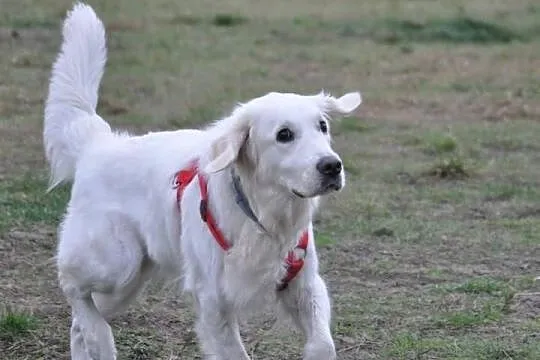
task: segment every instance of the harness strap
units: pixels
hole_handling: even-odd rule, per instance
[[[177,190],[176,198],[178,207],[180,207],[180,204],[183,193],[188,184],[191,182],[197,173],[197,165],[194,161],[189,167],[178,172],[175,177],[174,186]]]
[[[201,198],[199,209],[202,221],[206,223],[210,232],[220,247],[225,251],[229,250],[231,246],[219,228],[209,208],[208,203],[209,199],[208,192],[208,185],[207,180],[203,174],[198,171],[198,162],[193,160],[188,167],[178,172],[175,177],[174,186],[177,190],[176,198],[178,207],[180,208],[182,195],[185,189],[197,175]],[[297,258],[294,250],[289,251],[285,261],[285,266],[287,270],[287,274],[277,286],[277,291],[281,291],[287,288],[289,283],[294,279],[303,267],[309,240],[308,230],[303,232],[295,249],[303,250],[303,255]]]
[[[223,234],[218,227],[214,218],[208,207],[208,195],[207,180],[199,171],[198,175],[199,185],[201,195],[200,208],[199,208],[202,221],[206,223],[209,230],[217,242],[224,251],[228,251],[230,249],[230,245],[225,238]]]
[[[285,290],[288,286],[291,280],[295,278],[302,268],[304,264],[304,260],[307,250],[309,239],[308,231],[304,231],[296,248],[297,249],[303,250],[303,256],[296,258],[294,250],[289,252],[285,260],[285,264],[287,268],[287,272],[286,276],[282,279],[280,284],[278,284],[277,289],[279,291]]]

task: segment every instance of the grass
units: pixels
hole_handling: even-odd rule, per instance
[[[348,117],[346,118],[340,119],[339,123],[337,124],[335,132],[365,132],[370,130],[370,126],[357,117]]]
[[[17,227],[20,228],[25,227],[31,224],[43,224],[58,223],[67,202],[68,192],[66,187],[58,189],[50,194],[46,194],[47,184],[47,180],[42,171],[39,173],[29,173],[0,183],[0,211],[3,215],[0,219],[0,234],[4,233],[11,228]]]
[[[420,359],[435,349],[447,347],[447,344],[441,339],[422,339],[417,334],[405,332],[397,335],[393,340],[391,347],[389,351],[389,355],[394,356],[399,359],[407,359],[411,358]]]
[[[428,170],[427,174],[436,177],[446,179],[460,179],[468,176],[468,172],[466,168],[465,162],[463,158],[456,155],[448,157],[439,158],[434,165]]]
[[[338,36],[348,38],[369,38],[376,42],[395,45],[401,44],[400,50],[406,54],[415,51],[409,44],[420,43],[441,43],[487,45],[535,41],[540,35],[540,28],[535,21],[537,17],[536,12],[527,13],[523,18],[524,22],[520,25],[513,23],[506,23],[498,19],[486,19],[484,14],[469,15],[460,8],[445,17],[432,16],[425,18],[409,14],[409,18],[391,18],[363,19],[358,21],[332,22],[310,17],[293,19],[295,25],[308,28],[323,27],[336,32]]]
[[[538,314],[534,280],[540,267],[537,254],[540,244],[540,145],[540,56],[538,4],[531,0],[509,2],[394,0],[374,1],[340,0],[322,8],[306,0],[263,2],[207,2],[194,1],[89,0],[108,27],[109,60],[100,94],[99,113],[113,125],[137,133],[161,129],[198,127],[229,112],[237,103],[273,90],[316,93],[323,89],[336,95],[359,88],[365,101],[356,115],[332,123],[333,145],[344,160],[348,184],[342,192],[325,200],[317,218],[316,237],[321,271],[333,298],[333,332],[340,359],[486,359],[540,359]],[[46,194],[46,172],[41,141],[43,100],[46,93],[50,67],[60,44],[60,22],[72,2],[65,0],[24,0],[4,2],[0,19],[0,52],[9,56],[0,57],[0,249],[1,265],[0,296],[7,309],[32,309],[32,314],[15,311],[8,318],[3,312],[0,349],[3,359],[68,359],[69,310],[58,289],[53,259],[57,240],[54,236],[70,192],[68,186]],[[121,359],[196,359],[199,354],[193,330],[194,316],[189,298],[151,288],[148,294],[112,322]],[[259,360],[299,357],[302,351],[302,337],[281,326],[273,326],[274,316],[266,313],[247,322],[242,328],[249,353]],[[7,335],[6,326],[19,332]]]
[[[229,27],[240,25],[246,22],[247,20],[245,17],[233,14],[218,14],[213,17],[212,23],[216,26]]]
[[[331,235],[323,233],[317,232],[315,235],[315,240],[317,247],[329,247],[335,243],[335,241]]]
[[[37,320],[34,316],[24,312],[19,312],[8,309],[0,312],[0,340],[7,341],[14,341],[28,334],[37,327]]]
[[[433,154],[440,155],[446,153],[454,152],[458,147],[457,141],[456,141],[455,137],[450,134],[431,133],[424,140],[426,144],[426,151]]]
[[[438,327],[445,328],[460,328],[469,327],[477,325],[482,325],[500,320],[502,316],[500,310],[495,308],[491,305],[485,305],[482,309],[474,311],[468,311],[454,312],[446,314],[442,314],[437,322]]]
[[[471,338],[464,338],[450,342],[441,338],[436,338],[422,337],[414,333],[401,333],[394,341],[388,355],[396,359],[429,359],[435,356],[440,356],[445,359],[463,359],[490,360],[531,359],[538,354],[538,346],[532,345],[527,345],[521,348],[517,348],[506,341],[502,340],[486,340]]]
[[[489,44],[496,43],[505,43],[513,41],[522,41],[528,38],[527,36],[493,22],[489,22],[464,16],[460,16],[455,18],[443,19],[435,19],[427,21],[423,23],[406,20],[399,20],[393,19],[386,22],[385,34],[380,36],[375,36],[379,40],[386,43],[419,42],[438,42],[461,43]]]
[[[221,27],[232,27],[244,24],[249,20],[246,17],[235,14],[221,13],[209,18],[202,17],[198,17],[193,15],[187,14],[180,14],[176,15],[168,21],[172,24],[177,24],[193,26],[199,26],[205,24],[210,24],[214,26]]]
[[[509,286],[508,284],[502,281],[498,280],[488,277],[481,277],[477,278],[471,279],[453,288],[452,291],[465,293],[470,294],[488,294],[490,295],[502,292],[508,290]]]

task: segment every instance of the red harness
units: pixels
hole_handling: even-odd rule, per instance
[[[223,250],[228,251],[231,246],[219,228],[208,206],[208,195],[207,180],[203,174],[198,171],[198,165],[195,160],[187,168],[180,171],[176,174],[174,186],[177,190],[177,204],[180,209],[181,200],[184,190],[197,175],[201,197],[200,206],[199,208],[201,219],[206,223],[209,230],[219,245]],[[295,252],[291,250],[285,259],[285,263],[287,270],[287,274],[281,281],[277,288],[278,291],[286,289],[291,280],[295,278],[302,268],[304,264],[304,259],[307,249],[309,238],[308,231],[304,231],[297,244],[296,248],[303,250],[304,256],[296,257]]]

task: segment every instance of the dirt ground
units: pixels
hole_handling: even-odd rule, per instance
[[[412,0],[261,1],[94,0],[90,2],[108,28],[109,60],[101,91],[99,111],[113,126],[136,132],[201,125],[227,113],[236,103],[272,91],[319,92],[322,88],[336,94],[359,89],[365,100],[357,114],[333,125],[334,146],[342,155],[348,175],[347,188],[326,200],[315,225],[323,275],[333,298],[333,332],[340,359],[457,359],[461,360],[540,359],[540,283],[534,279],[540,275],[540,17],[540,7],[535,0],[498,1]],[[46,194],[47,172],[42,149],[42,116],[50,69],[60,43],[61,20],[73,2],[66,0],[4,0],[0,8],[0,355],[1,359],[69,359],[69,310],[57,286],[54,259],[57,228],[67,201],[69,186]],[[174,287],[155,285],[125,313],[112,322],[120,359],[200,359],[193,328],[194,316],[189,298],[177,295]],[[278,324],[272,312],[246,320],[241,333],[254,360],[301,359],[302,336],[288,324]]]

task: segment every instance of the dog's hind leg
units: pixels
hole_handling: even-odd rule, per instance
[[[144,289],[147,282],[154,273],[155,269],[153,264],[149,260],[144,259],[141,264],[140,269],[135,276],[132,277],[129,282],[118,288],[112,293],[104,293],[96,292],[92,293],[92,296],[97,308],[105,319],[110,320],[115,316],[123,311],[136,299],[138,294]]]
[[[72,350],[72,359],[86,359],[83,355],[85,351],[88,360],[112,360],[116,359],[116,353],[112,331],[109,325],[97,309],[91,296],[87,296],[79,299],[71,299],[71,303],[73,312],[72,337],[74,328],[76,328],[76,338],[72,339],[71,343],[79,342]],[[84,349],[80,343],[79,336],[84,340]]]
[[[110,213],[105,216],[89,216],[88,212],[84,218],[68,213],[61,232],[57,260],[60,285],[72,309],[71,348],[72,358],[76,360],[115,360],[116,354],[113,335],[106,318],[110,312],[118,310],[119,305],[125,304],[140,286],[141,272],[145,258],[140,239],[134,229],[123,216]],[[104,306],[104,298],[115,298],[117,303],[109,302]],[[88,223],[92,224],[91,228],[86,227]]]
[[[92,300],[99,313],[104,320],[109,320],[121,312],[135,299],[138,292],[142,290],[144,284],[151,275],[153,269],[150,263],[146,262],[141,268],[140,273],[135,276],[127,283],[122,287],[117,288],[113,293],[102,293],[96,292],[92,293]],[[71,339],[71,354],[73,360],[94,360],[96,357],[90,357],[92,344],[87,344],[86,338],[88,334],[84,333],[79,319],[80,315],[75,314],[75,307],[72,316]],[[114,349],[114,342],[112,334],[109,330],[109,338],[98,342],[98,344],[105,343]],[[107,357],[97,357],[99,359],[110,359]]]
[[[71,360],[89,360],[89,356],[86,350],[86,347],[84,343],[84,339],[79,322],[77,318],[73,312],[72,315],[72,323],[70,333],[70,338]]]

